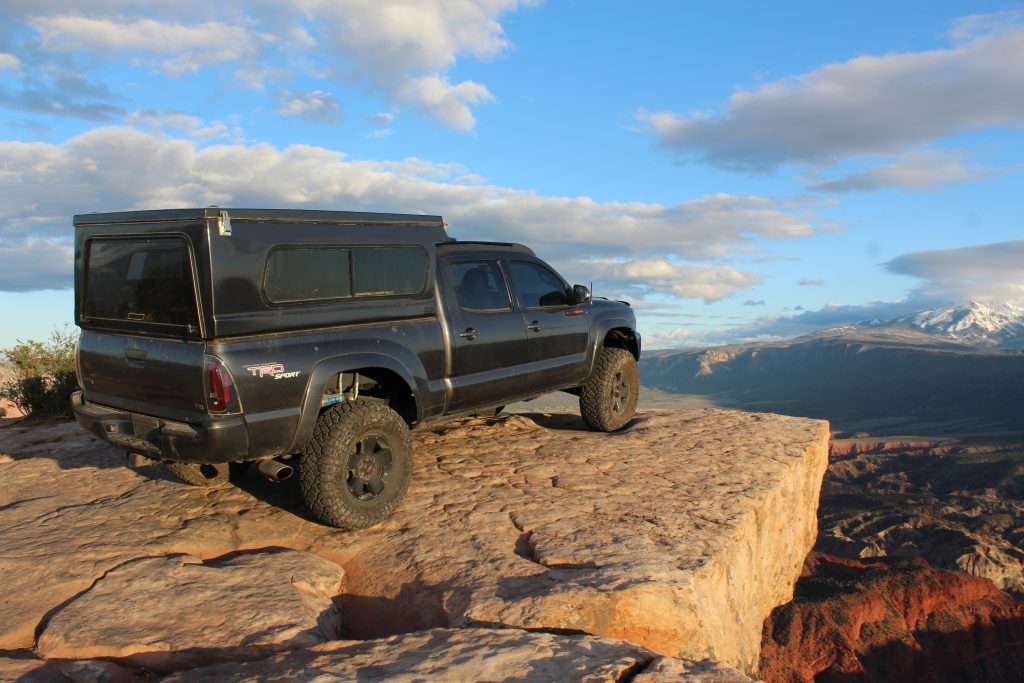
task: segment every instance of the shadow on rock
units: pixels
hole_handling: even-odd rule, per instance
[[[544,429],[571,431],[594,432],[583,420],[579,415],[571,413],[539,413],[520,413],[519,415],[532,421]],[[631,420],[625,427],[614,432],[609,432],[607,436],[616,436],[626,434],[634,427],[648,420],[647,416],[640,415]]]
[[[125,451],[98,439],[78,425],[74,420],[49,417],[25,417],[0,425],[0,454],[5,454],[16,460],[31,458],[45,458],[53,460],[63,469],[73,469],[91,467],[105,469],[125,466]]]
[[[232,477],[233,485],[257,499],[277,509],[309,522],[323,526],[327,526],[310,514],[305,506],[299,486],[298,477],[294,476],[284,481],[272,481],[261,475],[253,466],[243,473]]]
[[[390,597],[350,594],[344,594],[335,599],[342,616],[341,639],[369,640],[448,626],[443,601],[443,591],[438,587],[414,581],[404,583],[396,596]]]

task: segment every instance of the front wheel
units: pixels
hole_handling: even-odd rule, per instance
[[[344,529],[366,528],[382,521],[391,515],[399,504],[410,484],[413,465],[411,438],[405,421],[383,402],[356,400],[332,406],[321,415],[299,464],[300,486],[306,505],[312,514],[325,523]]]
[[[585,422],[593,429],[608,432],[620,429],[630,422],[635,412],[639,393],[639,375],[635,358],[629,351],[617,348],[602,348],[596,360],[592,374],[581,386],[580,397],[580,412]]]

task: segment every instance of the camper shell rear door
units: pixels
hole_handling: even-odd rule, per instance
[[[211,322],[209,233],[218,229],[219,213],[209,210],[76,215],[75,290],[75,315],[82,332],[79,344],[78,359],[85,400],[123,410],[176,421],[199,421],[206,416],[206,392],[204,376],[204,338]]]

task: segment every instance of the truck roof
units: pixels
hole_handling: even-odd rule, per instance
[[[469,252],[503,250],[512,251],[529,255],[534,256],[533,250],[523,244],[502,242],[472,241],[455,240],[438,245],[441,250],[447,253]]]
[[[350,225],[377,225],[393,227],[431,227],[444,229],[445,223],[441,216],[427,215],[339,211],[233,208],[212,206],[203,208],[189,208],[80,214],[74,216],[74,227],[82,227],[108,224],[170,222],[216,219],[226,211],[231,221],[275,222]]]

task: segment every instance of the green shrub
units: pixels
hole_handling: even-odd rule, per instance
[[[49,339],[43,342],[18,340],[13,348],[4,352],[10,379],[0,384],[0,397],[11,401],[26,414],[37,415],[58,415],[71,416],[70,395],[76,388],[77,384],[74,369],[74,348],[77,334],[66,327],[52,331]]]

